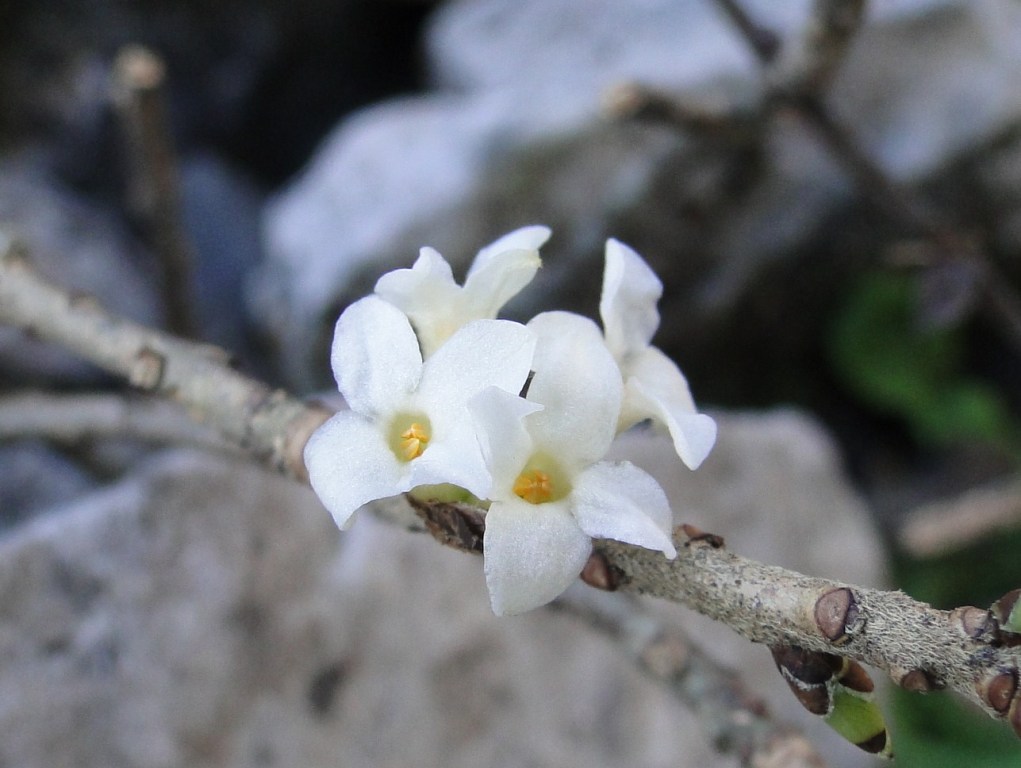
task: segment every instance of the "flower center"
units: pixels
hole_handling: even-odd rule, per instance
[[[405,459],[409,461],[420,456],[424,451],[429,441],[429,435],[425,427],[421,424],[417,422],[413,422],[409,427],[400,434],[400,453]]]
[[[391,424],[389,435],[390,446],[396,456],[401,460],[409,462],[421,456],[427,448],[432,435],[430,422],[424,415],[403,413],[397,416]]]
[[[541,470],[537,469],[528,469],[521,473],[516,480],[513,487],[514,493],[524,500],[532,504],[540,504],[550,500],[553,492],[553,484],[549,475]]]
[[[532,456],[514,482],[512,490],[519,498],[536,505],[561,499],[570,493],[571,487],[568,477],[557,462],[547,455],[541,452]]]

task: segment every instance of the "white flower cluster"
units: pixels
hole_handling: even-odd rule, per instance
[[[550,601],[576,579],[591,552],[591,537],[611,538],[677,556],[671,540],[672,515],[664,492],[651,476],[630,463],[603,460],[616,434],[647,418],[668,430],[679,457],[693,470],[704,460],[716,438],[714,420],[696,411],[686,380],[675,364],[649,343],[659,324],[660,281],[636,252],[614,240],[608,240],[600,311],[604,330],[590,320],[568,312],[543,312],[525,325],[495,318],[502,306],[532,280],[540,265],[539,250],[551,233],[546,227],[534,226],[515,230],[479,252],[462,287],[455,283],[450,266],[437,251],[424,247],[412,268],[393,271],[378,279],[374,294],[348,306],[337,322],[330,361],[338,384],[350,408],[335,415],[309,439],[304,456],[314,490],[343,529],[366,502],[413,490],[421,496],[469,501],[486,508],[484,544],[486,582],[496,614],[520,613]],[[525,397],[520,396],[531,372]]]

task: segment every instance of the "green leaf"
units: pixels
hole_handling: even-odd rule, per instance
[[[946,444],[963,439],[987,441],[1007,446],[1017,434],[1002,396],[992,387],[966,374],[963,369],[965,342],[961,328],[922,328],[916,318],[916,281],[909,275],[878,272],[863,279],[851,292],[850,297],[837,316],[828,339],[831,360],[838,375],[846,387],[879,412],[903,418],[921,443]]]
[[[862,695],[851,691],[839,684],[834,684],[832,692],[832,706],[830,712],[825,718],[827,724],[848,741],[868,751],[876,753],[884,757],[892,757],[892,745],[882,712],[870,695]]]

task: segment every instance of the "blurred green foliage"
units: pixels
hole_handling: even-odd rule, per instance
[[[1017,444],[1017,434],[1004,400],[993,387],[969,374],[965,368],[965,335],[961,327],[929,328],[920,324],[915,277],[899,272],[875,272],[862,279],[851,291],[848,300],[839,311],[830,333],[828,348],[832,363],[842,383],[866,404],[883,414],[904,419],[919,443],[937,446],[960,440],[982,440],[1006,447]]]
[[[1021,768],[1021,743],[1007,724],[994,720],[973,706],[948,693],[914,694],[897,689],[892,699],[893,737],[898,766],[936,768]],[[987,606],[1011,589],[1021,585],[1017,554],[1021,549],[1021,531],[985,537],[967,548],[938,558],[914,559],[901,555],[894,557],[894,581],[914,597],[942,608],[964,605]]]
[[[917,276],[903,272],[875,271],[852,286],[829,331],[827,343],[830,360],[841,383],[869,409],[904,421],[920,447],[940,448],[961,441],[986,442],[1021,456],[1021,435],[1004,398],[993,386],[968,371],[966,330],[962,325],[931,327],[921,322]],[[893,739],[897,766],[936,768],[1021,768],[1021,744],[1009,726],[997,721],[950,693],[914,694],[897,689],[892,698]],[[893,565],[895,583],[914,597],[944,609],[966,604],[986,607],[1012,588],[1021,586],[1021,571],[1018,567],[1021,531],[1008,535],[989,536],[963,550],[923,561],[895,554]]]
[[[994,720],[951,694],[937,693],[924,695],[911,693],[897,689],[892,698],[894,748],[897,768],[1021,768],[1021,744],[1008,725]]]

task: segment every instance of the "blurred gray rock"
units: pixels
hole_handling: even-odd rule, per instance
[[[310,662],[304,646],[315,639],[315,629],[293,612],[334,552],[335,534],[308,492],[254,470],[199,456],[174,455],[153,466],[150,471],[23,526],[1,545],[0,590],[4,604],[0,714],[6,736],[0,748],[0,764],[24,766],[133,766],[222,765],[233,722],[247,714],[257,692],[273,690],[285,667]],[[259,764],[246,754],[236,764]]]
[[[27,246],[33,264],[41,274],[72,291],[93,295],[108,309],[143,324],[158,326],[160,301],[146,271],[152,267],[141,249],[117,219],[107,211],[81,198],[54,177],[37,154],[26,152],[0,160],[0,225],[6,233],[19,239]],[[66,351],[29,339],[18,331],[0,326],[0,384],[13,380],[23,386],[30,381],[49,380],[51,385],[96,380],[100,375],[95,367],[82,362]]]
[[[541,611],[501,620],[490,613],[479,560],[386,525],[365,514],[342,536],[308,490],[249,466],[205,455],[175,453],[154,460],[146,471],[20,527],[0,545],[0,764],[27,768],[131,768],[366,765],[469,766],[585,765],[724,766],[681,705],[627,664],[608,642],[570,618]],[[697,474],[680,468],[664,444],[637,433],[620,448],[662,474],[681,518],[725,536],[733,550],[785,565],[869,584],[881,582],[878,548],[860,503],[846,487],[831,443],[813,422],[798,413],[722,416],[719,448]],[[695,624],[695,637],[722,662],[748,671],[781,713],[812,730],[833,766],[864,766],[869,762],[799,708],[774,670],[768,652],[715,627]],[[651,609],[676,617],[686,610],[657,603]]]
[[[40,441],[26,441],[9,444],[0,444],[0,536],[8,529],[29,519],[37,513],[73,499],[96,487],[97,481],[67,457]]]
[[[887,172],[903,181],[917,181],[942,169],[960,155],[990,140],[1021,117],[1021,96],[1016,77],[1021,61],[1021,9],[1010,0],[976,3],[965,0],[904,0],[874,4],[876,23],[868,24],[852,46],[844,67],[833,88],[830,102],[871,154]]]
[[[341,125],[314,157],[307,171],[266,208],[268,260],[251,293],[254,311],[280,346],[284,368],[294,382],[309,387],[326,381],[326,344],[339,309],[368,290],[382,271],[411,264],[420,245],[430,244],[462,268],[480,245],[518,225],[544,222],[555,230],[537,286],[510,313],[559,306],[595,311],[603,240],[610,235],[625,239],[649,257],[668,285],[661,345],[674,353],[737,331],[727,325],[742,301],[745,318],[752,303],[777,316],[804,318],[805,328],[818,332],[820,320],[789,295],[800,286],[807,252],[836,266],[828,276],[829,287],[847,284],[839,234],[853,196],[845,174],[799,121],[780,118],[751,143],[676,134],[663,128],[613,125],[599,117],[603,91],[622,80],[638,79],[710,109],[756,101],[761,76],[747,48],[713,4],[699,1],[627,3],[562,0],[507,4],[493,0],[464,0],[447,4],[435,15],[428,40],[429,61],[438,91],[434,96],[395,101],[363,111]],[[897,179],[912,181],[930,177],[965,150],[986,142],[1021,114],[1021,96],[1010,80],[1021,55],[1021,15],[1009,0],[904,0],[878,5],[838,77],[830,100],[835,111]],[[776,3],[748,3],[755,18],[792,40],[804,24],[808,2]],[[826,284],[812,288],[828,307]]]
[[[750,79],[759,73],[754,56],[715,3],[696,0],[648,0],[642,3],[620,4],[611,0],[524,2],[511,6],[494,0],[452,0],[434,16],[429,42],[433,75],[439,86],[467,90],[508,90],[567,100],[557,111],[591,114],[607,84],[626,78],[670,88],[704,83],[707,78],[726,74]],[[763,0],[741,3],[753,17],[781,34],[794,32],[805,20],[809,2],[801,0],[779,4]]]

